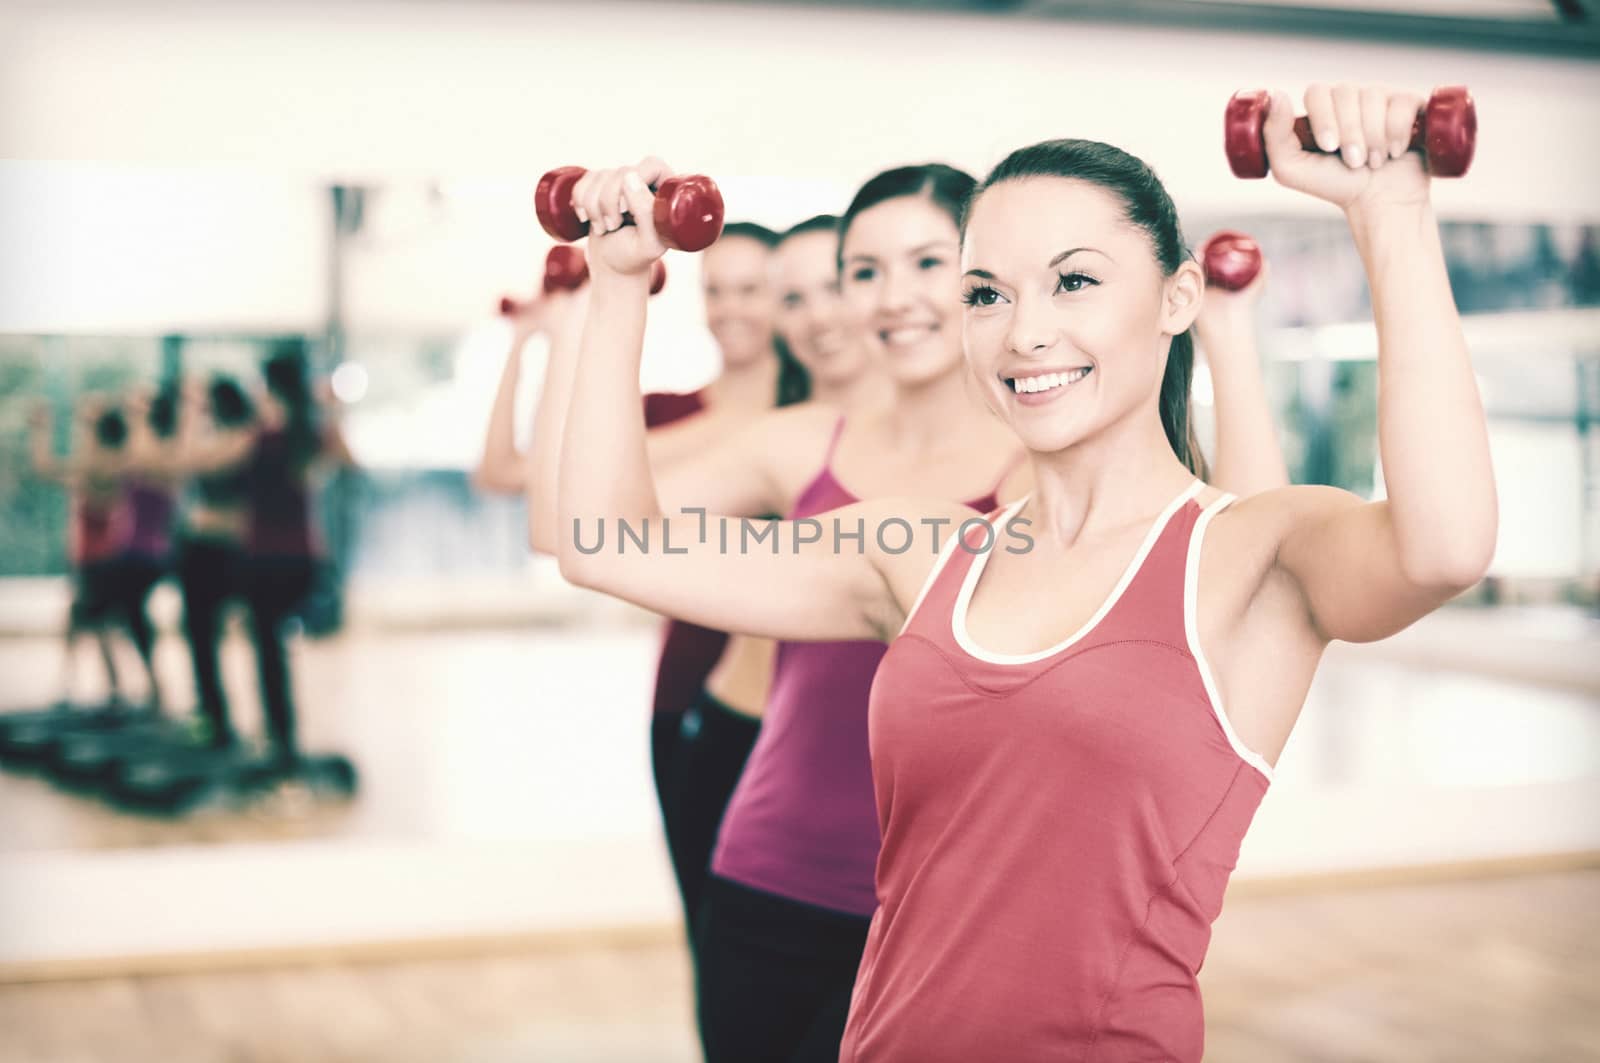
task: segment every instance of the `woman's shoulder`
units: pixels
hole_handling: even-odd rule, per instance
[[[759,432],[787,442],[798,443],[829,438],[845,421],[844,411],[836,404],[812,401],[765,411],[755,421],[753,427]]]
[[[1295,527],[1364,503],[1360,497],[1346,490],[1326,485],[1291,485],[1271,489],[1235,499],[1218,515],[1216,527],[1228,527],[1232,533],[1276,542]],[[1208,485],[1196,499],[1204,508],[1226,496],[1221,489]]]
[[[1277,567],[1284,542],[1293,532],[1346,509],[1364,504],[1360,497],[1339,488],[1321,485],[1293,485],[1275,488],[1232,500],[1213,514],[1205,535],[1206,567],[1228,572],[1243,583],[1255,586]],[[1195,499],[1204,510],[1230,496],[1216,487],[1208,486]]]

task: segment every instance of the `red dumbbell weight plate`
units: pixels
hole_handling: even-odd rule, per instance
[[[1430,172],[1435,176],[1451,178],[1463,176],[1469,168],[1474,157],[1477,126],[1475,105],[1465,86],[1448,86],[1436,89],[1426,104],[1422,117],[1425,150]]]
[[[558,245],[550,250],[547,255],[543,285],[544,291],[548,293],[556,291],[575,291],[587,281],[589,274],[585,255],[582,249],[568,245]]]
[[[535,192],[535,208],[537,217],[545,231],[555,239],[570,242],[583,238],[589,231],[588,224],[579,220],[571,202],[574,185],[586,172],[582,167],[566,166],[547,172],[537,184]]]
[[[1221,231],[1211,237],[1203,248],[1202,261],[1207,283],[1227,291],[1238,291],[1248,286],[1259,273],[1262,263],[1262,255],[1258,244],[1250,236],[1234,231]]]
[[[1270,102],[1270,94],[1265,91],[1240,91],[1231,96],[1225,109],[1224,127],[1225,149],[1230,167],[1235,176],[1248,179],[1259,179],[1267,176],[1268,164],[1262,134],[1266,113]]]
[[[663,241],[669,248],[691,252],[700,251],[714,242],[721,233],[724,217],[724,204],[718,187],[710,178],[702,176],[682,176],[666,178],[657,189],[654,204],[654,222]]]

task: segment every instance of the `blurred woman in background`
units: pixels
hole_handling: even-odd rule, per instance
[[[730,790],[754,736],[771,675],[773,646],[769,640],[744,638],[669,619],[665,626],[654,690],[651,730],[652,775],[686,918],[697,910],[699,882],[727,793],[684,795],[682,789],[716,777],[712,790]],[[811,386],[806,369],[773,334],[775,305],[769,276],[777,235],[759,224],[736,222],[726,225],[719,239],[703,254],[702,279],[707,325],[722,357],[722,372],[716,380],[692,394],[650,393],[642,398],[653,460],[666,465],[715,444],[767,410],[805,401]],[[533,300],[512,317],[513,339],[493,403],[483,456],[473,478],[479,488],[522,495],[531,484],[553,484],[554,464],[564,410],[558,397],[571,391],[565,352],[575,349],[586,295],[557,291]],[[542,334],[550,341],[550,353],[528,455],[515,444],[515,404],[520,376],[521,348],[530,337]],[[703,711],[708,691],[733,716],[718,715],[707,730]],[[530,494],[530,507],[548,516],[555,506]],[[698,763],[692,774],[678,768],[691,757]],[[679,812],[688,805],[716,812]]]
[[[130,421],[130,437],[121,471],[121,503],[125,517],[120,551],[114,563],[113,591],[116,611],[125,623],[148,676],[150,709],[159,711],[164,703],[154,656],[157,633],[149,615],[148,604],[151,591],[169,573],[175,506],[173,467],[180,407],[176,387],[163,385],[152,397],[136,392],[125,400]]]
[[[184,633],[190,647],[198,708],[207,726],[207,741],[216,749],[226,749],[236,741],[220,667],[219,648],[226,605],[241,591],[244,540],[250,521],[248,457],[256,426],[255,406],[235,378],[218,374],[202,389],[188,389],[179,450],[184,467],[192,473],[183,512],[176,568],[184,606]]]
[[[300,758],[290,672],[283,626],[313,590],[324,551],[313,514],[313,472],[320,463],[354,464],[336,421],[328,417],[314,395],[304,340],[282,344],[263,364],[264,394],[262,415],[252,435],[245,475],[249,493],[249,515],[245,535],[244,596],[248,604],[271,761],[283,774],[294,774]]]
[[[106,671],[110,703],[121,704],[122,692],[109,632],[114,616],[115,561],[121,544],[120,482],[129,427],[123,412],[100,396],[83,397],[76,405],[70,451],[64,459],[56,457],[53,445],[54,427],[49,405],[40,404],[31,421],[31,458],[37,475],[61,483],[69,493],[68,557],[72,568],[72,597],[66,629],[61,694],[64,705],[73,702],[77,654],[83,635],[94,634]]]

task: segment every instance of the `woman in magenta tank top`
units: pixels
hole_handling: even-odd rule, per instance
[[[116,618],[116,562],[127,530],[121,486],[129,424],[121,409],[108,404],[97,395],[81,399],[75,410],[70,454],[63,459],[54,453],[54,423],[48,405],[35,409],[30,426],[31,463],[36,475],[61,483],[69,493],[68,555],[72,580],[72,598],[65,632],[61,694],[62,704],[73,702],[78,651],[83,635],[94,633],[106,672],[110,703],[121,704],[122,692],[108,627]]]
[[[147,399],[142,395],[129,400],[130,438],[121,484],[124,532],[114,567],[115,607],[126,626],[146,672],[149,708],[160,711],[164,701],[154,660],[156,630],[149,616],[148,601],[153,589],[168,573],[171,559],[175,506],[175,487],[170,458],[176,447],[178,420],[178,395],[175,387],[168,384]]]
[[[1204,1018],[1196,978],[1242,838],[1329,641],[1372,641],[1404,628],[1482,577],[1494,549],[1497,516],[1485,421],[1449,286],[1422,162],[1404,149],[1422,99],[1381,89],[1342,86],[1308,91],[1305,107],[1327,155],[1300,148],[1287,95],[1273,95],[1265,147],[1276,180],[1341,209],[1366,267],[1379,337],[1380,433],[1389,498],[1372,504],[1330,487],[1280,487],[1238,501],[1200,481],[1187,423],[1193,323],[1204,297],[1201,270],[1186,252],[1172,199],[1147,165],[1105,143],[1056,140],[1012,153],[972,197],[961,239],[965,353],[980,396],[1030,454],[1034,489],[999,515],[973,523],[963,506],[914,497],[864,501],[832,515],[866,530],[859,547],[795,521],[777,525],[781,551],[722,549],[728,519],[663,513],[636,429],[594,431],[627,420],[612,385],[636,372],[649,264],[660,252],[646,187],[664,168],[627,171],[586,202],[604,234],[592,239],[593,293],[560,490],[562,525],[603,516],[666,535],[678,557],[560,547],[564,571],[581,583],[702,622],[796,640],[881,639],[892,644],[874,681],[868,727],[882,841],[873,918],[838,1058],[845,1061],[1201,1060]],[[938,522],[961,533],[939,549],[899,549],[904,531]],[[619,190],[638,224],[607,225],[606,200]]]

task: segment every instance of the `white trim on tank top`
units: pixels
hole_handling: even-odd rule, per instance
[[[926,578],[911,608],[907,613],[901,628],[894,637],[898,638],[905,633],[940,574],[947,564],[958,544],[960,537],[958,528],[951,536],[939,553],[929,574]],[[965,527],[965,521],[961,527]]]
[[[1222,706],[1222,700],[1211,669],[1201,647],[1198,619],[1198,585],[1200,556],[1205,532],[1212,518],[1237,498],[1231,494],[1225,494],[1204,509],[1197,519],[1191,534],[1185,570],[1184,611],[1185,631],[1189,651],[1196,664],[1211,708],[1232,748],[1241,759],[1261,773],[1270,783],[1274,781],[1274,771],[1264,758],[1246,746],[1236,733]]]
[[[1203,489],[1204,484],[1197,478],[1164,509],[1152,525],[1140,547],[1125,569],[1118,583],[1096,612],[1080,629],[1058,644],[1040,651],[1024,654],[1001,654],[988,651],[977,645],[968,633],[966,619],[970,602],[992,549],[976,556],[968,570],[951,615],[952,634],[962,650],[975,659],[1002,665],[1021,665],[1041,661],[1066,650],[1092,632],[1118,602],[1130,585],[1173,516],[1187,501]],[[1003,512],[996,523],[1002,528],[1030,497],[1031,493],[1017,500]]]

